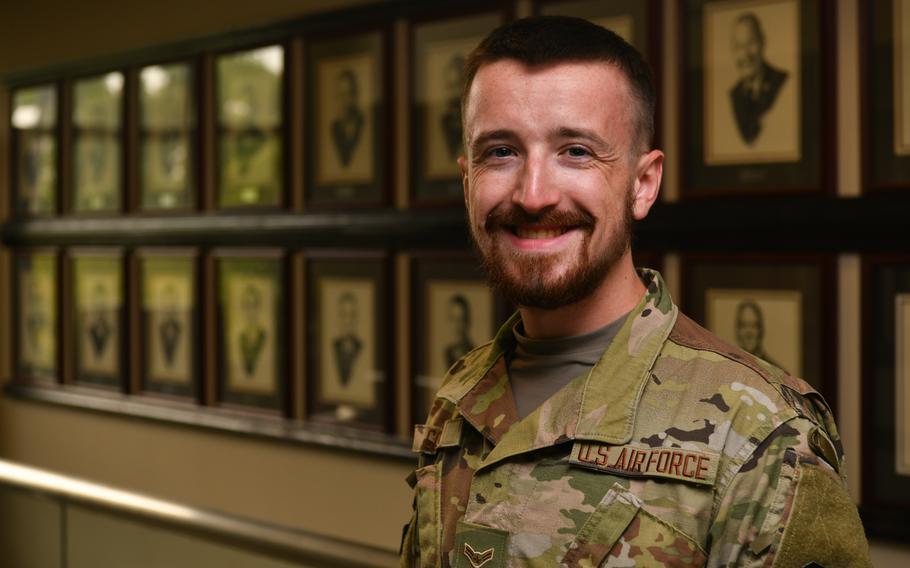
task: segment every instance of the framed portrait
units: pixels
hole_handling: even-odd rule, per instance
[[[833,257],[822,255],[797,256],[743,255],[686,255],[682,257],[683,311],[723,340],[748,352],[760,359],[806,381],[823,395],[832,408],[836,408],[836,379],[834,330],[836,323]]]
[[[833,48],[826,24],[832,17],[830,3],[813,0],[686,0],[682,20],[685,45],[683,73],[684,121],[681,145],[685,153],[682,190],[684,196],[728,194],[807,192],[832,191],[827,185],[826,158],[834,150],[829,133],[834,133],[833,86],[828,66],[833,66]]]
[[[13,156],[12,160],[14,204],[15,213],[24,216],[51,216],[57,211],[58,175],[58,106],[57,89],[55,85],[42,85],[15,90],[12,97],[11,128],[13,144]]]
[[[287,394],[285,338],[286,334],[285,269],[283,255],[279,250],[249,251],[244,254],[218,253],[217,266],[219,287],[218,298],[218,326],[221,367],[218,389],[220,402],[283,412]]]
[[[124,298],[125,286],[122,255],[120,251],[86,250],[71,251],[72,299],[72,318],[75,343],[75,379],[77,383],[122,387],[125,356],[124,325]]]
[[[862,414],[863,456],[861,513],[868,535],[904,541],[910,537],[910,527],[902,521],[910,512],[910,255],[871,255],[863,257],[862,295],[863,331],[862,338],[863,389]]]
[[[16,312],[15,332],[13,336],[16,361],[16,378],[24,380],[38,379],[56,382],[58,378],[59,330],[58,274],[57,253],[47,248],[18,252],[15,256],[14,305]]]
[[[72,89],[72,113],[73,135],[72,164],[72,190],[71,209],[77,213],[116,213],[122,208],[123,170],[123,146],[122,129],[124,109],[124,74],[117,71],[74,81]]]
[[[284,201],[285,168],[284,163],[284,88],[285,48],[279,44],[221,55],[216,58],[216,97],[219,138],[218,196],[217,203],[220,208],[269,208],[280,207]]]
[[[380,205],[386,201],[390,140],[388,128],[389,92],[387,58],[388,36],[380,30],[361,34],[314,41],[307,51],[307,83],[310,93],[307,99],[307,173],[307,202],[312,205],[334,205],[339,206]]]
[[[308,415],[309,419],[387,430],[392,426],[392,410],[389,331],[392,325],[388,318],[391,313],[389,289],[386,282],[388,272],[387,259],[382,254],[358,253],[342,256],[322,255],[314,252],[309,258],[306,269],[307,291]]]
[[[177,250],[173,251],[148,249],[138,251],[139,276],[141,307],[139,313],[142,354],[141,389],[146,392],[183,397],[191,397],[196,393],[200,356],[198,294],[197,290],[198,258],[194,251]]]
[[[460,104],[463,84],[463,70],[467,56],[488,33],[504,22],[503,12],[488,12],[442,20],[426,21],[414,24],[411,31],[411,131],[411,145],[412,201],[416,204],[455,204],[463,202],[463,189],[457,159],[463,152]]]
[[[802,341],[803,331],[802,311],[803,298],[800,290],[708,288],[705,293],[705,326],[722,339],[743,349],[763,360],[783,369],[796,376],[804,376]]]
[[[861,3],[864,19],[863,25],[864,115],[864,181],[867,189],[905,189],[910,181],[910,2],[906,0],[882,0]]]
[[[493,337],[508,315],[505,303],[488,285],[476,261],[471,255],[438,253],[412,257],[412,295],[414,299],[412,333],[412,366],[413,372],[412,401],[413,421],[420,421],[426,417],[446,373],[458,359],[476,347],[485,343]]]
[[[194,68],[189,62],[179,62],[146,66],[139,71],[139,123],[140,197],[138,201],[142,210],[151,211],[187,210],[192,209],[195,203],[196,175],[196,128],[195,81]]]

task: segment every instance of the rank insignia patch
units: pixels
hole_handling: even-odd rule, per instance
[[[493,559],[495,550],[494,548],[490,548],[481,552],[475,551],[468,543],[464,543],[463,553],[468,559],[473,568],[480,568],[489,562]]]
[[[509,536],[507,532],[490,527],[459,521],[457,526],[455,547],[453,551],[453,560],[454,568],[504,568],[507,560],[507,544]]]

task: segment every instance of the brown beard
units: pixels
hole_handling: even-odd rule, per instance
[[[490,284],[514,305],[551,310],[576,303],[594,292],[609,272],[630,247],[633,217],[633,203],[631,190],[626,193],[627,197],[616,230],[607,243],[606,248],[597,258],[590,258],[588,245],[597,220],[589,211],[568,212],[552,211],[537,215],[529,214],[519,207],[512,207],[501,211],[497,208],[490,212],[482,229],[478,229],[471,224],[472,241],[476,252],[480,258]],[[521,253],[506,255],[497,244],[494,235],[504,227],[534,224],[555,227],[567,227],[578,228],[585,232],[576,264],[554,281],[548,281],[547,274],[562,260],[561,256],[526,255]],[[478,241],[477,230],[483,230],[487,238],[488,250],[484,250]],[[521,266],[518,271],[510,271],[516,264]]]

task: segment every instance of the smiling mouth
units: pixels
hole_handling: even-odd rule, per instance
[[[549,239],[558,237],[574,229],[574,226],[556,227],[534,227],[512,226],[507,226],[507,229],[515,235],[522,239],[531,239],[535,240],[542,239]]]

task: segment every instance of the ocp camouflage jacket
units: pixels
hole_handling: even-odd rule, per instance
[[[509,567],[524,566],[869,566],[867,545],[857,511],[845,490],[842,446],[828,406],[809,385],[721,341],[677,311],[657,272],[642,271],[648,291],[591,372],[576,378],[521,421],[517,417],[504,355],[515,346],[511,330],[517,315],[503,326],[493,341],[470,352],[448,372],[425,424],[416,427],[414,447],[421,458],[409,481],[415,489],[415,511],[402,542],[401,566]]]

